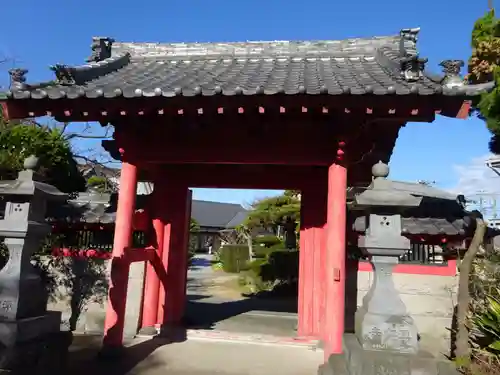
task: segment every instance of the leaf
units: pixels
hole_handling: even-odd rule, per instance
[[[490,348],[494,350],[496,350],[500,351],[500,340],[498,340],[494,342],[488,346]]]

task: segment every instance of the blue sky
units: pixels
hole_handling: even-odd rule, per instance
[[[401,28],[422,27],[418,44],[421,56],[429,58],[428,69],[440,72],[438,64],[443,59],[455,58],[468,60],[470,33],[474,21],[486,11],[487,0],[466,1],[462,0],[449,1],[424,0],[414,3],[391,0],[328,1],[324,0],[292,1],[276,0],[229,1],[225,0],[202,1],[198,0],[101,1],[93,0],[79,1],[45,0],[3,0],[1,9],[3,26],[0,35],[0,53],[15,58],[17,66],[29,69],[28,80],[33,82],[53,78],[48,66],[55,63],[80,64],[89,56],[91,36],[109,36],[121,41],[156,42],[333,39],[397,34]],[[476,119],[462,120],[439,118],[433,123],[411,123],[401,131],[391,162],[391,178],[412,181],[421,180],[435,181],[438,186],[448,189],[460,189],[460,181],[467,180],[468,165],[477,164],[478,158],[486,156],[489,135],[483,123]],[[199,189],[195,193],[195,198],[201,199],[247,203],[270,193],[266,191],[211,190]],[[2,72],[1,83],[7,82],[7,72]],[[77,145],[83,149],[93,146],[88,143]]]

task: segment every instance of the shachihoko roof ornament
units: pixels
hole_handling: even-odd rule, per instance
[[[53,65],[56,81],[27,85],[25,68],[11,71],[11,88],[6,94],[8,98],[18,99],[105,98],[166,97],[185,96],[307,94],[315,95],[446,95],[474,96],[494,88],[494,82],[468,86],[460,76],[461,60],[447,60],[441,63],[445,74],[440,76],[429,74],[426,70],[427,59],[419,57],[416,45],[419,29],[402,29],[399,35],[393,36],[321,41],[287,41],[212,43],[120,43],[109,37],[94,37],[92,44],[92,54],[84,66]]]

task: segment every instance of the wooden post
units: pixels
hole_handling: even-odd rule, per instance
[[[169,181],[168,185],[165,189],[165,196],[163,197],[165,204],[163,213],[165,222],[165,228],[164,232],[162,261],[167,274],[167,286],[160,285],[159,302],[157,319],[157,323],[164,328],[171,326],[177,326],[180,322],[180,315],[183,310],[185,287],[183,283],[186,264],[186,225],[187,221],[186,217],[188,192],[187,186],[181,183],[174,181]]]
[[[160,279],[152,264],[148,261],[146,268],[144,295],[142,314],[142,324],[141,331],[146,334],[155,333],[156,329],[157,318],[159,303],[160,283]],[[152,212],[152,222],[155,236],[153,245],[156,249],[157,256],[162,259],[165,224],[162,215],[162,209],[164,208],[163,199],[165,191],[160,180],[155,181],[152,202],[150,206],[150,212]]]
[[[126,297],[127,293],[129,266],[123,256],[126,248],[131,245],[137,184],[137,167],[124,161],[121,170],[120,185],[115,226],[114,241],[111,262],[108,299],[104,329],[103,349],[108,349],[121,347],[123,342],[123,334],[125,317]]]
[[[299,286],[298,309],[298,324],[297,331],[299,337],[321,338],[325,291],[324,288],[324,279],[325,273],[324,262],[326,214],[326,184],[321,184],[317,181],[318,184],[313,187],[304,188],[301,192],[301,218],[299,264]]]
[[[184,214],[184,227],[180,229],[184,235],[184,241],[181,248],[184,255],[180,254],[180,263],[179,267],[180,275],[179,286],[177,289],[178,294],[177,301],[178,301],[177,305],[175,320],[180,322],[183,318],[185,313],[186,301],[187,275],[189,265],[188,262],[190,238],[190,225],[191,219],[192,197],[192,191],[188,189],[185,209]]]
[[[328,174],[327,218],[326,239],[326,253],[325,262],[326,276],[324,281],[326,286],[324,339],[325,343],[325,358],[327,358],[332,354],[337,354],[342,353],[342,341],[344,332],[345,298],[345,282],[346,278],[345,271],[346,249],[346,204],[347,172],[346,168],[340,165],[334,164],[329,167]]]

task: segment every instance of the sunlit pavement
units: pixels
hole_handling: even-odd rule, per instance
[[[303,347],[291,347],[283,346],[228,342],[204,341],[190,339],[182,343],[175,343],[160,347],[129,372],[129,374],[154,375],[166,374],[173,375],[189,374],[194,375],[225,374],[230,375],[268,375],[272,374],[289,375],[309,375],[316,374],[319,366],[323,363],[323,354],[321,350],[316,351]]]

